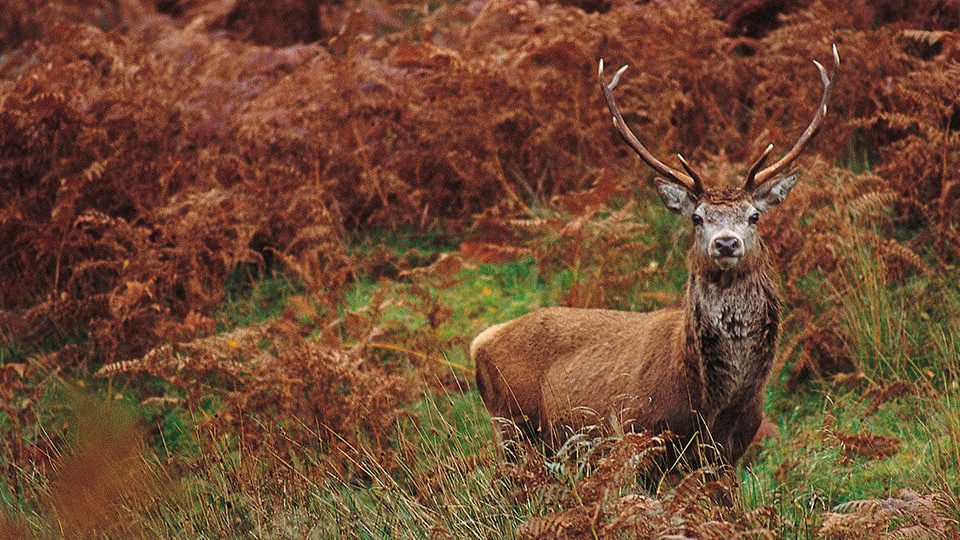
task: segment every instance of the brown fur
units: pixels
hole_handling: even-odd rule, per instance
[[[647,313],[592,309],[544,308],[489,329],[476,338],[470,350],[476,366],[478,388],[491,417],[502,417],[554,443],[569,433],[599,423],[617,423],[630,430],[670,430],[683,437],[692,437],[704,427],[722,450],[722,458],[734,463],[751,442],[761,423],[764,384],[774,356],[780,317],[780,302],[762,243],[748,253],[740,267],[722,272],[712,265],[708,257],[692,248],[688,257],[690,273],[683,305]],[[747,194],[706,193],[712,204],[725,205],[727,199],[742,200]],[[498,426],[498,437],[512,438]]]

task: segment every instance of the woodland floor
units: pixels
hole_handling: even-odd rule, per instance
[[[0,536],[16,538],[738,538],[957,538],[960,531],[960,4],[940,1],[474,0],[409,3],[223,0],[8,0],[0,15],[0,416]],[[467,353],[470,340],[484,328],[541,307],[558,305],[645,311],[678,303],[683,293],[691,225],[663,208],[639,162],[613,131],[596,80],[597,59],[630,66],[616,91],[625,118],[658,156],[682,152],[715,185],[733,185],[769,141],[783,153],[808,124],[822,89],[810,60],[826,61],[837,43],[843,63],[824,127],[798,162],[801,178],[787,200],[759,222],[783,293],[784,315],[779,349],[766,392],[766,413],[781,433],[756,445],[734,469],[662,463],[668,442],[651,434],[577,435],[553,455],[531,445],[512,463],[498,457]]]

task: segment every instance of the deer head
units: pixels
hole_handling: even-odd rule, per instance
[[[792,170],[783,174],[816,134],[825,116],[830,95],[840,61],[836,45],[832,48],[834,63],[830,76],[820,63],[815,61],[824,89],[819,106],[811,122],[791,149],[772,165],[764,166],[774,146],[769,144],[749,170],[741,188],[721,189],[705,187],[701,177],[679,153],[677,157],[684,172],[672,168],[661,162],[646,149],[625,122],[616,104],[612,93],[628,66],[622,66],[608,85],[603,81],[604,62],[600,59],[598,73],[599,81],[612,117],[614,127],[644,162],[662,176],[654,179],[659,194],[667,208],[691,219],[696,231],[692,255],[709,262],[721,271],[732,270],[760,255],[756,247],[760,242],[755,228],[763,213],[782,202],[797,181],[797,170]]]

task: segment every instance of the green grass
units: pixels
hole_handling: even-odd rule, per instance
[[[518,260],[502,264],[477,264],[462,271],[453,286],[441,289],[426,287],[440,304],[453,308],[449,320],[437,329],[437,336],[443,340],[471,337],[487,326],[517,317],[542,306],[551,305],[550,299],[558,295],[562,287],[559,278],[550,283],[544,283],[538,278],[536,266],[532,258],[525,257]],[[367,278],[361,278],[345,293],[344,310],[358,311],[368,306],[377,294],[396,301],[384,310],[382,317],[384,323],[398,325],[409,331],[418,331],[428,324],[426,318],[415,308],[420,300],[411,290],[410,282],[403,281],[378,282]],[[463,346],[443,351],[451,361],[467,365]]]
[[[818,514],[840,503],[859,499],[893,497],[901,488],[909,488],[923,494],[938,488],[954,494],[959,493],[956,428],[950,428],[957,418],[956,401],[959,394],[953,389],[934,396],[911,396],[890,400],[866,418],[863,414],[870,400],[863,398],[863,392],[829,384],[816,384],[805,391],[792,395],[774,392],[769,406],[781,432],[780,441],[766,441],[755,460],[741,469],[742,491],[751,506],[773,505],[783,522],[784,531],[790,537],[813,537]],[[901,440],[898,452],[889,458],[871,459],[855,454],[846,457],[841,446],[830,435],[835,431],[847,434],[872,434]]]
[[[956,407],[959,396],[955,381],[960,340],[947,319],[932,320],[927,311],[907,308],[923,301],[922,295],[934,292],[945,300],[934,308],[943,316],[956,312],[958,289],[953,280],[916,277],[899,286],[885,279],[872,251],[859,246],[846,273],[852,287],[839,293],[857,364],[874,382],[900,378],[918,381],[918,387],[934,383],[930,392],[889,400],[868,416],[863,415],[869,403],[863,386],[853,389],[816,380],[791,393],[781,381],[772,383],[768,392],[767,414],[780,426],[781,440],[765,442],[749,462],[739,467],[745,509],[771,506],[777,510],[783,537],[813,538],[822,513],[841,503],[859,499],[894,496],[903,487],[924,493],[936,488],[960,496],[960,413]],[[515,526],[544,508],[503,508],[501,500],[490,500],[490,493],[503,495],[491,481],[492,468],[462,478],[456,469],[444,469],[452,475],[431,492],[433,505],[411,499],[411,484],[436,476],[435,469],[446,462],[488,452],[486,414],[474,391],[463,395],[428,395],[412,409],[417,419],[406,424],[397,443],[417,449],[404,464],[402,476],[363,491],[363,497],[342,484],[338,492],[367,523],[380,523],[379,528],[365,531],[373,537],[393,536],[401,523],[417,523],[415,536],[429,535],[431,522],[467,537],[510,536]],[[544,305],[566,282],[562,271],[549,284],[539,281],[531,260],[501,265],[484,265],[463,272],[456,286],[437,292],[442,303],[456,307],[451,323],[442,332],[472,336],[480,329]],[[682,290],[684,275],[673,218],[652,219],[655,241],[666,244],[658,263],[672,267],[659,284],[666,291]],[[833,433],[889,436],[900,441],[896,455],[875,460],[853,453],[847,456]],[[365,305],[379,284],[360,283],[349,296],[351,306]],[[815,295],[822,284],[822,279],[812,275],[803,286]],[[497,520],[479,519],[486,511],[501,517]],[[383,477],[388,471],[371,469],[370,476]],[[462,528],[463,523],[475,524],[477,528]],[[461,510],[450,515],[451,506]]]
[[[750,462],[739,467],[742,491],[747,509],[770,505],[777,510],[784,537],[813,538],[822,512],[849,500],[894,496],[903,487],[924,493],[936,488],[960,496],[960,441],[960,412],[956,407],[959,396],[954,379],[960,359],[959,335],[946,316],[958,313],[956,281],[918,276],[901,285],[893,285],[883,274],[873,252],[859,245],[845,272],[850,288],[842,293],[843,323],[855,341],[851,345],[857,365],[875,382],[894,379],[915,380],[922,394],[892,399],[867,416],[863,413],[871,400],[864,398],[864,386],[852,390],[829,382],[810,382],[796,392],[788,392],[782,382],[771,383],[766,408],[781,430],[781,440],[766,441]],[[439,293],[444,304],[459,306],[450,330],[471,335],[486,325],[507,319],[544,304],[545,295],[564,285],[562,273],[558,283],[542,284],[528,262],[485,266],[462,273],[462,283]],[[404,431],[403,440],[424,450],[414,458],[418,467],[443,462],[446,456],[468,456],[480,450],[472,445],[448,445],[446,441],[471,441],[487,434],[486,415],[473,392],[465,396],[429,396],[417,408],[433,411],[418,429]],[[665,291],[682,290],[684,274],[673,231],[677,221],[654,211],[644,217],[655,222],[653,230],[657,242],[666,245],[658,262],[672,268],[658,285]],[[891,457],[873,459],[853,453],[847,455],[834,437],[833,433],[886,436],[900,441],[897,452]],[[388,497],[382,490],[371,507],[363,507],[371,519],[386,519],[395,506],[380,503]],[[931,308],[940,318],[931,317],[929,309],[916,310],[923,296],[935,291],[943,301]],[[514,528],[532,509],[502,510]],[[476,488],[491,489],[485,480],[456,478],[469,491]],[[805,286],[815,295],[823,280],[811,275]],[[380,487],[403,501],[401,485]],[[464,512],[472,514],[479,510],[463,503]]]
[[[215,315],[218,325],[218,329],[222,331],[272,319],[280,315],[285,308],[287,299],[291,296],[303,292],[297,284],[282,276],[276,276],[257,281],[250,289],[228,290],[226,299],[224,303]]]
[[[346,469],[315,475],[310,464],[328,460],[317,447],[298,455],[266,456],[265,449],[240,447],[230,436],[200,444],[197,426],[205,413],[175,406],[138,404],[136,387],[119,390],[121,401],[138,412],[141,424],[156,432],[155,444],[144,458],[158,471],[169,471],[172,463],[193,462],[184,474],[161,472],[166,477],[164,494],[136,508],[142,531],[155,536],[201,537],[246,536],[304,536],[366,538],[426,538],[443,529],[456,538],[512,538],[521,522],[555,508],[537,498],[521,502],[511,497],[511,485],[498,474],[503,464],[492,442],[487,414],[475,390],[463,386],[458,390],[426,384],[420,399],[405,409],[391,444],[396,451],[394,461],[386,461],[370,449],[357,448]],[[960,314],[960,289],[954,276],[916,276],[896,285],[884,275],[873,251],[853,243],[855,251],[842,275],[848,283],[826,294],[837,295],[856,364],[873,383],[896,379],[914,380],[921,393],[889,400],[868,416],[865,389],[816,380],[789,392],[783,380],[773,380],[767,390],[767,415],[780,427],[781,439],[765,441],[738,469],[742,511],[768,506],[775,508],[782,538],[813,538],[824,512],[845,501],[895,495],[902,487],[925,493],[937,488],[960,500],[960,372],[960,331],[953,323]],[[453,311],[435,331],[447,362],[470,369],[464,353],[469,339],[487,326],[559,301],[571,279],[565,270],[542,276],[530,257],[506,263],[467,265],[448,288],[425,287],[427,295]],[[411,334],[429,331],[412,280],[399,275],[387,280],[362,275],[344,294],[340,314],[363,311],[376,297],[388,301],[379,322]],[[684,228],[676,218],[651,203],[640,205],[637,218],[649,224],[654,261],[664,271],[652,276],[649,290],[678,294],[685,281]],[[283,312],[292,296],[305,294],[301,288],[283,278],[269,278],[230,296],[216,315],[219,329],[228,329],[275,318]],[[48,480],[35,476],[21,484],[0,489],[4,511],[25,518],[32,530],[54,535],[41,504]],[[844,452],[832,433],[880,435],[900,440],[896,454],[878,460]],[[451,243],[396,235],[388,239],[369,239],[351,248],[359,253],[373,253],[381,242],[394,254],[417,250],[425,265]],[[45,398],[37,428],[67,415],[55,394]],[[824,294],[825,277],[811,274],[798,284],[808,295]],[[620,307],[645,310],[655,306],[640,298]],[[265,464],[270,461],[284,463],[280,473]],[[24,354],[8,344],[10,359]]]
[[[364,460],[357,465],[371,480],[368,486],[351,486],[331,477],[324,496],[329,502],[323,506],[322,522],[338,525],[327,532],[373,538],[397,537],[404,538],[428,537],[435,527],[441,526],[457,538],[492,538],[516,526],[521,516],[530,514],[530,509],[517,508],[507,502],[506,485],[497,480],[495,472],[497,458],[490,444],[490,433],[484,409],[477,396],[473,392],[466,394],[428,394],[410,409],[414,419],[404,422],[396,441],[405,457],[393,470],[386,469],[375,459]],[[360,518],[350,522],[344,519],[344,509]]]

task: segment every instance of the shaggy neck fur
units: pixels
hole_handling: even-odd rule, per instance
[[[684,360],[690,383],[692,405],[708,418],[728,409],[739,406],[756,395],[764,384],[775,354],[780,318],[780,302],[764,246],[759,244],[737,268],[721,272],[704,256],[691,252],[689,260],[690,275],[685,302],[685,319],[686,341]]]

